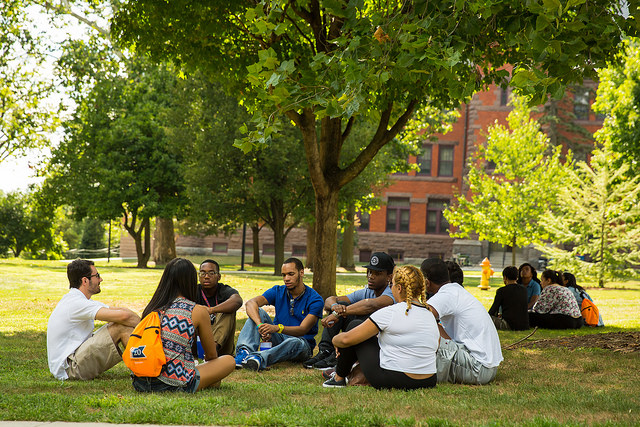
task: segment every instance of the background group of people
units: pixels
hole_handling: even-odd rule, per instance
[[[465,276],[457,264],[436,259],[426,259],[419,268],[410,265],[396,266],[391,256],[383,252],[375,252],[367,265],[367,287],[343,296],[330,296],[325,300],[312,288],[304,284],[304,265],[296,257],[285,260],[281,269],[283,285],[276,285],[245,303],[247,318],[235,346],[236,313],[243,303],[238,291],[220,282],[220,269],[217,261],[205,260],[197,271],[191,261],[179,257],[167,264],[156,290],[142,316],[158,311],[161,317],[161,338],[167,362],[158,377],[133,377],[133,387],[139,391],[176,391],[193,392],[218,384],[235,369],[261,370],[283,361],[301,362],[305,368],[323,370],[324,387],[345,387],[349,377],[360,375],[361,381],[374,387],[407,389],[433,387],[439,382],[486,384],[495,378],[499,364],[503,360],[497,328],[525,329],[534,324],[547,328],[560,323],[576,327],[580,315],[575,298],[569,289],[558,285],[558,276],[549,270],[542,273],[542,293],[533,267],[526,263],[518,269],[507,267],[502,274],[506,285],[499,289],[489,313],[462,285]],[[60,301],[50,316],[47,334],[47,346],[50,372],[58,379],[91,379],[118,363],[129,336],[141,317],[129,309],[107,306],[91,299],[100,289],[101,277],[92,261],[79,259],[68,264],[67,271],[71,290]],[[319,321],[324,326],[317,353],[313,355]],[[95,319],[109,322],[93,333]],[[276,308],[273,320],[264,309],[267,304]],[[196,363],[198,352],[205,362]],[[574,278],[568,282],[578,289]]]
[[[591,298],[581,286],[577,285],[575,276],[568,272],[560,273],[550,269],[543,270],[539,282],[536,271],[529,263],[524,263],[518,268],[510,266],[504,268],[502,275],[505,286],[498,289],[493,303],[489,311],[496,328],[500,330],[524,330],[533,327],[538,327],[550,329],[576,329],[581,327],[585,324],[581,312],[582,301],[586,298],[592,302]],[[604,326],[600,315],[598,326]]]

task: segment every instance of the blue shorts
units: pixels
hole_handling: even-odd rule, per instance
[[[197,391],[200,380],[200,375],[197,369],[195,369],[195,373],[192,379],[184,386],[173,386],[163,382],[156,377],[139,377],[133,376],[133,386],[136,391],[141,392],[177,392],[194,393]]]

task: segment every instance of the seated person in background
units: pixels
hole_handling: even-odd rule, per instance
[[[518,270],[518,283],[526,287],[527,291],[528,301],[528,309],[530,310],[538,299],[540,295],[541,291],[541,287],[538,281],[537,277],[537,273],[535,269],[531,264],[527,263],[523,263]]]
[[[198,287],[197,298],[196,302],[206,307],[210,317],[211,328],[217,347],[217,351],[219,355],[232,355],[234,352],[234,343],[236,324],[236,312],[242,305],[243,301],[237,290],[229,286],[219,282],[221,276],[219,264],[215,260],[207,259],[201,263],[199,271],[200,284]]]
[[[427,302],[433,314],[441,323],[439,328],[442,339],[437,354],[438,382],[474,384],[487,384],[495,378],[499,364],[503,359],[498,335],[491,318],[482,304],[463,287],[455,283],[450,283],[448,268],[444,262],[438,260],[426,264],[427,266],[425,273],[427,291],[434,295]]]
[[[395,303],[390,287],[393,271],[395,264],[391,256],[383,252],[374,252],[367,266],[367,287],[360,289],[345,296],[330,296],[325,301],[324,308],[329,314],[320,321],[324,327],[318,349],[318,354],[302,363],[305,368],[327,369],[336,365],[336,357],[332,340],[335,335],[344,330],[350,322],[356,319],[365,319],[372,313],[381,308]]]
[[[498,289],[495,296],[494,301],[488,312],[498,330],[524,330],[529,329],[529,323],[527,305],[527,291],[524,286],[517,283],[518,275],[518,269],[514,266],[508,266],[503,269],[502,275],[505,286]]]
[[[158,377],[132,377],[135,391],[147,392],[178,391],[192,393],[211,386],[218,386],[221,380],[233,372],[235,366],[233,357],[227,355],[218,357],[212,331],[211,331],[209,314],[205,306],[195,304],[198,295],[197,272],[191,261],[181,258],[175,258],[167,264],[155,292],[143,313],[143,317],[155,311],[161,311],[161,338],[167,362]],[[196,366],[191,348],[196,338],[196,330],[200,338],[205,354],[205,362]]]
[[[422,275],[416,267],[408,265],[396,268],[393,278],[392,291],[397,303],[380,309],[371,314],[367,320],[355,320],[350,323],[347,331],[336,335],[332,340],[338,351],[336,370],[331,377],[323,383],[324,387],[346,387],[346,378],[355,362],[359,361],[363,373],[369,383],[377,389],[384,388],[410,389],[434,387],[436,383],[436,352],[439,340],[439,332],[434,316],[426,307],[424,280]]]
[[[571,273],[565,271],[562,275],[562,281],[564,286],[572,292],[574,296],[579,307],[582,308],[582,302],[584,298],[587,298],[588,300],[593,302],[593,299],[589,295],[584,288],[578,285],[577,284],[575,276]],[[598,323],[597,326],[604,326],[601,313],[599,313]]]
[[[70,290],[58,303],[49,318],[47,329],[47,351],[49,368],[54,377],[60,380],[70,379],[81,380],[91,380],[123,360],[119,344],[125,347],[134,328],[140,322],[140,316],[126,308],[111,307],[91,299],[92,296],[101,292],[100,284],[103,280],[94,265],[93,261],[77,259],[67,265],[67,273]],[[94,320],[109,322],[94,332]]]
[[[579,307],[571,291],[558,283],[562,280],[557,272],[547,269],[542,273],[541,277],[542,291],[540,297],[529,314],[529,322],[530,326],[537,326],[541,328],[554,329],[578,329],[583,325],[583,321]]]
[[[310,357],[315,346],[315,336],[318,331],[318,320],[322,317],[323,299],[316,291],[303,283],[304,267],[298,258],[290,258],[284,261],[281,269],[284,285],[277,285],[248,301],[245,306],[248,318],[239,335],[236,350],[236,367],[257,371],[282,361],[303,361]],[[265,305],[275,305],[275,317],[273,321],[261,307]],[[259,351],[261,339],[273,343],[270,349]]]

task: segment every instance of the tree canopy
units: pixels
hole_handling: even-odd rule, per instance
[[[559,195],[561,202],[553,209],[548,209],[542,224],[548,231],[554,246],[543,246],[539,247],[551,258],[551,266],[576,272],[581,278],[595,279],[601,288],[607,280],[637,275],[636,269],[640,264],[640,181],[639,176],[627,177],[629,164],[625,162],[617,166],[620,154],[612,152],[606,142],[602,147],[594,151],[590,163],[578,162],[578,169],[569,171],[567,185],[561,188]]]
[[[611,150],[623,155],[616,157],[618,166],[624,162],[628,164],[628,172],[633,176],[640,176],[640,40],[634,38],[627,41],[625,45],[625,50],[620,55],[621,62],[613,63],[601,70],[596,102],[592,105],[594,110],[606,116],[602,127],[597,134],[600,139],[609,141]]]
[[[45,78],[37,72],[42,66],[46,53],[38,38],[30,29],[24,0],[7,0],[0,3],[0,163],[13,155],[23,154],[29,149],[42,146],[48,143],[46,133],[55,129],[57,123],[56,112],[46,105],[47,97],[53,92],[53,84],[51,78]]]
[[[284,119],[293,121],[302,132],[308,168],[316,199],[316,224],[314,288],[325,297],[335,293],[338,192],[361,173],[382,147],[395,137],[419,107],[452,108],[492,82],[506,84],[509,76],[503,65],[512,64],[515,70],[509,83],[532,95],[532,103],[540,104],[550,94],[560,95],[564,85],[595,75],[595,69],[614,57],[624,33],[635,33],[637,20],[624,18],[617,0],[594,2],[579,1],[505,2],[501,0],[380,2],[376,0],[343,0],[185,1],[130,0],[118,9],[113,25],[114,35],[122,42],[159,60],[169,58],[189,68],[197,68],[228,83],[253,114],[254,125],[237,144],[247,151],[254,144],[268,143]],[[342,149],[356,120],[367,122],[375,131],[352,162],[341,164]],[[630,14],[638,13],[634,2]]]

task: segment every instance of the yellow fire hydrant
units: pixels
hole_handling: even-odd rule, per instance
[[[490,289],[489,283],[490,279],[494,272],[491,268],[491,264],[489,260],[485,256],[485,258],[480,265],[482,266],[482,274],[480,284],[478,287],[483,290],[487,290]]]

